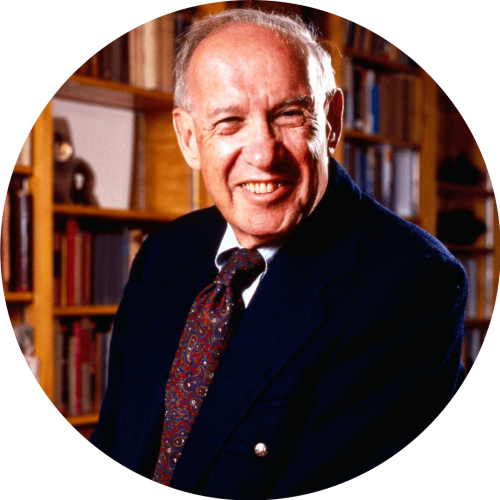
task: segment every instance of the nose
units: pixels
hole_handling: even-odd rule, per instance
[[[242,155],[244,160],[249,164],[260,169],[267,169],[272,168],[274,164],[280,160],[283,155],[283,145],[281,140],[268,122],[264,119],[254,121],[249,128]]]

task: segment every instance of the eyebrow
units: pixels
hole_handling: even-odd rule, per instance
[[[213,109],[208,112],[207,117],[207,118],[211,120],[217,117],[218,116],[225,114],[233,114],[238,112],[240,108],[237,106],[230,106],[226,107],[218,107]]]
[[[295,96],[290,98],[283,101],[276,106],[275,105],[275,109],[277,109],[292,105],[297,105],[302,106],[308,109],[314,109],[314,97],[309,94],[303,94],[305,95]]]
[[[294,105],[302,106],[310,110],[314,108],[314,97],[309,94],[305,94],[298,96],[294,96],[279,103],[273,107],[273,111],[274,110],[282,108],[289,106]],[[239,106],[221,106],[213,109],[208,112],[207,117],[210,121],[214,119],[221,115],[226,115],[237,114],[240,110]]]

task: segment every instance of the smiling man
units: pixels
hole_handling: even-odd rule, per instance
[[[201,171],[208,191],[243,246],[252,248],[291,233],[299,223],[311,213],[325,193],[328,180],[328,144],[333,150],[340,136],[342,108],[342,94],[334,85],[333,75],[322,79],[322,69],[312,54],[301,55],[299,50],[264,26],[236,24],[228,26],[202,41],[193,54],[186,80],[187,89],[192,103],[174,111],[174,121],[181,148],[190,167]]]
[[[109,384],[92,442],[119,463],[163,485],[215,498],[257,499],[290,497],[337,485],[373,468],[406,446],[433,421],[453,396],[464,376],[460,358],[467,285],[463,269],[437,240],[364,196],[332,156],[341,134],[343,98],[335,83],[330,58],[303,24],[286,17],[236,9],[198,22],[186,37],[176,63],[174,125],[182,152],[190,168],[200,171],[216,206],[182,217],[149,237],[136,258],[116,320],[111,349]]]

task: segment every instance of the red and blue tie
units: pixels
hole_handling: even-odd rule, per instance
[[[165,396],[165,415],[160,450],[153,478],[156,482],[169,485],[190,431],[214,377],[221,359],[245,309],[242,293],[265,269],[264,259],[257,250],[237,249],[232,252],[227,262],[214,281],[197,296],[189,312],[167,382]]]

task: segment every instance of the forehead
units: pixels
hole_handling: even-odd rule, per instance
[[[292,97],[295,92],[304,93],[312,86],[311,77],[311,65],[315,63],[308,58],[301,56],[298,50],[279,35],[264,27],[241,24],[222,28],[204,39],[196,49],[191,60],[188,71],[189,86],[195,107],[200,105],[204,107],[214,99],[221,98],[231,99],[232,95],[240,100],[243,95],[266,95],[275,99]]]

